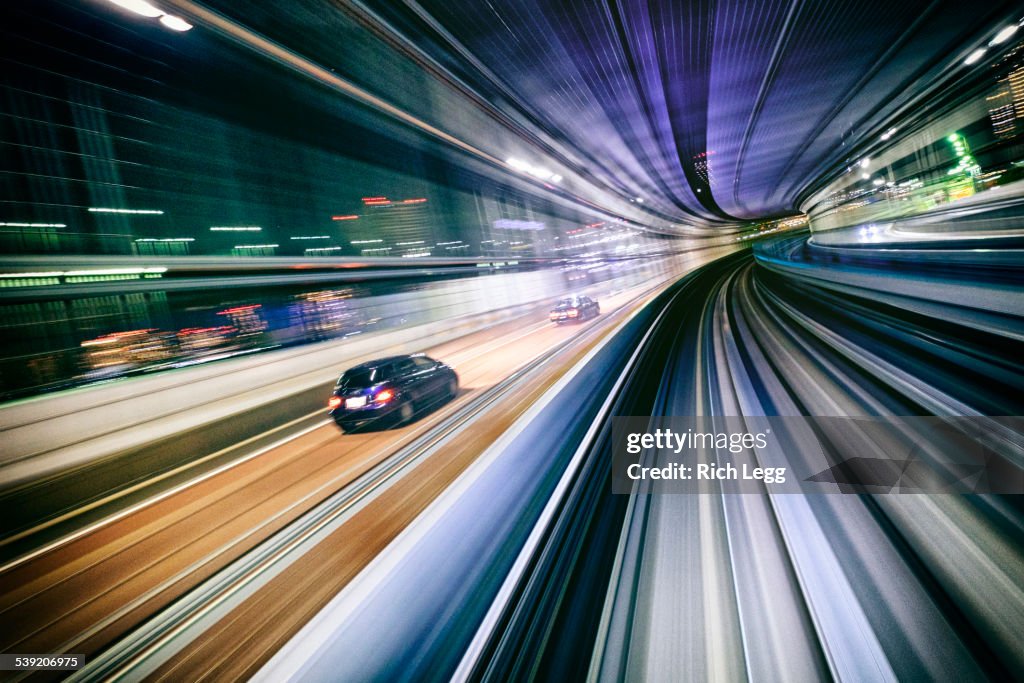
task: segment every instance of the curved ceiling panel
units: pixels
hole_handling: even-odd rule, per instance
[[[443,31],[447,45],[430,45],[440,55],[472,55],[514,98],[499,105],[517,109],[577,151],[591,174],[619,192],[634,194],[660,213],[709,224],[794,213],[799,195],[811,182],[849,157],[851,143],[891,113],[890,102],[928,87],[928,80],[957,59],[956,49],[1015,6],[1011,3],[990,3],[981,8],[963,3],[928,0],[839,2],[751,0],[706,0],[690,2],[647,0],[617,2],[522,0],[469,3],[426,0],[419,5],[370,2],[376,12],[392,20],[403,15],[430,16]]]

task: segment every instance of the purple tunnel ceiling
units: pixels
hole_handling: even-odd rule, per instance
[[[854,2],[735,0],[692,2],[626,1],[622,2],[511,0],[464,3],[428,0],[420,5],[441,27],[433,47],[443,43],[448,62],[465,53],[487,68],[514,99],[499,104],[523,112],[577,152],[591,174],[616,190],[643,198],[650,208],[682,220],[729,221],[795,212],[798,196],[811,182],[848,158],[850,144],[887,121],[895,100],[903,101],[956,59],[964,42],[1013,5],[994,2],[982,8],[971,3],[875,0]],[[413,10],[380,3],[375,9],[393,20]]]

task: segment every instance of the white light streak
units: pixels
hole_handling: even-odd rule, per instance
[[[164,16],[164,12],[144,0],[109,0],[111,3],[145,17],[154,18]]]
[[[136,209],[128,209],[101,207],[89,207],[88,212],[99,213],[132,214],[149,215],[160,215],[164,214],[164,210]]]
[[[979,61],[986,53],[986,48],[979,48],[971,53],[964,61],[964,65],[971,65]]]
[[[166,14],[160,17],[160,23],[172,30],[180,32],[184,32],[190,30],[193,26],[181,18]]]
[[[996,34],[990,42],[989,45],[994,45],[1003,43],[1011,37],[1017,32],[1018,28],[1017,24],[1013,24],[1003,28]]]

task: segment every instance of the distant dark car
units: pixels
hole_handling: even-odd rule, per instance
[[[330,414],[342,430],[351,431],[366,426],[384,426],[410,421],[417,412],[431,409],[453,398],[458,392],[458,378],[452,367],[421,354],[382,358],[353,367],[342,374],[328,403]]]
[[[599,303],[585,296],[578,296],[565,298],[559,301],[549,314],[549,319],[557,324],[584,320],[598,316],[600,312]]]

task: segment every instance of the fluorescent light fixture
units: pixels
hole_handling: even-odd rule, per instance
[[[993,38],[988,45],[994,45],[1003,43],[1015,34],[1018,29],[1016,23],[1002,28]]]
[[[868,168],[871,162],[870,158],[866,157],[859,162],[860,167],[863,168]]]
[[[181,18],[174,16],[165,14],[160,17],[160,23],[172,30],[180,32],[184,32],[193,28],[193,26]]]
[[[124,275],[158,275],[167,272],[167,267],[142,267],[140,268],[122,268],[83,270],[12,273],[6,273],[0,274],[0,279],[31,279],[44,278]]]
[[[111,3],[145,17],[154,18],[163,16],[164,12],[144,0],[109,0]]]
[[[256,245],[235,245],[234,249],[259,249],[276,248],[280,245],[276,244],[258,244]]]
[[[255,232],[263,230],[258,226],[211,226],[210,231],[227,232]]]
[[[184,32],[194,28],[191,24],[179,17],[167,14],[162,10],[149,3],[144,0],[108,0],[113,4],[128,10],[136,14],[149,18],[159,18],[160,23],[169,29],[178,32]]]
[[[101,207],[89,207],[88,212],[99,213],[132,214],[159,215],[165,214],[163,210],[150,210],[128,209]]]
[[[109,275],[161,274],[167,271],[167,267],[150,267],[148,268],[120,268],[93,270],[85,270],[67,271],[62,274],[65,276],[86,276]]]
[[[0,278],[8,279],[9,278],[46,278],[59,277],[64,275],[63,271],[54,271],[50,272],[36,272],[14,273],[6,273],[0,274]]]
[[[971,65],[977,62],[984,56],[986,52],[986,48],[979,48],[972,52],[968,56],[964,61],[964,65]]]
[[[60,223],[43,223],[21,222],[0,222],[0,226],[7,227],[37,227],[58,228],[62,228],[66,227],[66,224]]]

